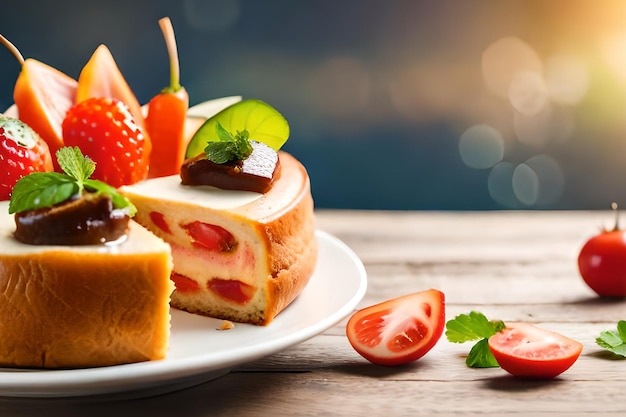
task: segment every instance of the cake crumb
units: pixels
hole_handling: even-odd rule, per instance
[[[220,330],[229,330],[234,328],[235,327],[234,323],[228,320],[224,320],[221,322],[221,326],[217,329]]]

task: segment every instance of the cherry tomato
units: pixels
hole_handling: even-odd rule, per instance
[[[626,232],[618,228],[617,216],[615,227],[611,230],[604,230],[587,241],[582,248],[578,257],[578,266],[581,276],[588,286],[600,296],[613,297],[626,297]],[[613,208],[617,213],[617,208],[614,203]]]
[[[363,309],[355,313],[349,320],[346,327],[346,331],[349,342],[358,353],[372,363],[391,366],[405,364],[419,359],[432,349],[441,336],[445,325],[445,298],[442,292],[434,289],[430,289],[392,299]]]
[[[583,347],[581,343],[555,332],[524,323],[507,324],[506,328],[490,337],[488,341],[489,347],[500,366],[514,376],[543,379],[553,378],[570,368],[581,354]]]

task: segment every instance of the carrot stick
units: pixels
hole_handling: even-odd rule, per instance
[[[178,174],[183,161],[186,148],[185,124],[189,102],[188,92],[180,84],[179,62],[174,32],[170,19],[166,17],[159,20],[160,26],[165,38],[170,62],[170,85],[150,100],[146,121],[147,130],[152,142],[152,149],[150,157],[150,164],[149,177],[157,177]]]

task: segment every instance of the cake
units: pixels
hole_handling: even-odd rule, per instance
[[[72,368],[106,366],[166,358],[169,338],[170,307],[230,321],[267,325],[301,293],[314,272],[317,256],[312,199],[307,171],[293,156],[279,150],[289,136],[289,124],[274,108],[258,100],[212,100],[190,108],[186,90],[180,85],[176,47],[169,18],[160,19],[170,59],[170,85],[141,107],[106,46],[99,46],[75,80],[37,60],[25,60],[7,39],[0,40],[23,64],[14,91],[15,104],[8,113],[34,124],[33,141],[47,142],[46,154],[14,162],[14,154],[25,155],[23,138],[11,138],[11,147],[0,146],[0,165],[10,174],[0,178],[0,185],[10,191],[0,206],[0,366],[43,368]],[[270,155],[273,163],[262,189],[242,191],[204,186],[183,186],[179,175],[146,179],[177,172],[182,159],[198,156],[197,165],[206,175],[205,158],[191,144],[206,150],[206,160],[219,165],[246,166],[242,174],[258,178],[255,155]],[[55,164],[32,174],[39,162],[56,156]],[[122,230],[123,239],[107,239]],[[215,154],[228,159],[216,163]],[[253,174],[246,168],[254,164]]]
[[[137,223],[130,221],[127,238],[123,241],[105,245],[33,245],[21,243],[14,238],[15,224],[13,216],[8,214],[9,201],[1,201],[0,209],[0,366],[43,368],[74,368],[103,366],[160,359],[166,357],[170,328],[169,298],[173,288],[170,279],[172,260],[169,246]]]
[[[180,176],[176,175],[146,180],[132,185],[122,187],[120,191],[137,207],[136,221],[164,240],[171,246],[174,265],[172,275],[175,289],[171,297],[171,305],[177,309],[222,319],[259,325],[267,325],[299,295],[312,275],[317,259],[313,205],[308,174],[302,164],[289,153],[278,151],[281,174],[266,193],[227,190],[209,186],[182,186]]]

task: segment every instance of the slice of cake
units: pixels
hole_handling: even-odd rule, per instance
[[[174,261],[172,277],[176,288],[172,296],[172,306],[190,312],[238,322],[266,325],[298,296],[312,275],[317,257],[313,205],[307,170],[292,156],[282,151],[278,153],[281,173],[266,193],[228,190],[207,186],[183,186],[179,175],[151,179],[121,188],[121,192],[127,196],[138,209],[134,219],[170,244]]]
[[[170,279],[172,261],[169,246],[132,220],[125,240],[105,245],[34,245],[21,243],[14,238],[15,224],[13,216],[8,214],[9,201],[2,201],[0,207],[0,366],[51,368],[70,368],[103,366],[159,359],[166,357],[170,328],[169,298],[173,288]]]

